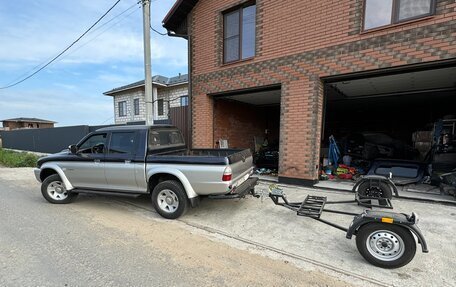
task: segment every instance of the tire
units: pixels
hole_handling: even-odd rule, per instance
[[[369,263],[382,268],[390,269],[402,267],[409,263],[414,257],[416,253],[416,244],[415,239],[410,230],[404,227],[392,224],[378,223],[368,223],[360,228],[356,236],[356,242],[357,248],[360,253]]]
[[[392,197],[392,190],[389,184],[388,184],[384,182],[379,182],[378,187],[374,187],[376,188],[372,191],[371,189],[369,180],[367,180],[362,183],[358,186],[357,193],[361,196],[368,196],[369,193],[377,193],[378,196],[382,198],[391,199]]]
[[[49,202],[55,204],[66,204],[71,202],[77,197],[78,193],[72,193],[66,190],[60,177],[58,174],[53,174],[45,179],[42,183],[41,188],[41,192],[44,198]]]
[[[187,209],[188,201],[186,193],[180,182],[173,180],[170,180],[161,182],[155,186],[151,195],[152,203],[156,211],[163,217],[169,219],[176,219],[183,215]]]

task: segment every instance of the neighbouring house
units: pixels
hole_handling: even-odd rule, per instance
[[[54,126],[56,122],[52,121],[35,118],[26,118],[23,117],[19,118],[15,118],[2,120],[3,124],[3,130],[5,131],[18,129],[37,128],[54,128]]]
[[[170,111],[174,108],[188,106],[188,74],[168,78],[163,76],[157,75],[152,77],[153,99],[153,114],[155,123],[168,123]],[[114,112],[115,124],[140,123],[145,122],[146,118],[145,91],[145,87],[144,80],[116,88],[104,93],[104,95],[113,97]]]
[[[413,132],[428,129],[430,124],[447,115],[454,114],[456,103],[456,2],[452,0],[325,0],[321,1],[271,0],[178,0],[162,22],[170,35],[186,38],[189,46],[190,102],[192,109],[192,144],[194,148],[211,148],[227,142],[230,148],[253,148],[262,141],[279,156],[278,173],[280,183],[314,184],[319,178],[319,169],[327,151],[330,134],[339,140],[351,134],[367,132],[387,133],[410,144]]]

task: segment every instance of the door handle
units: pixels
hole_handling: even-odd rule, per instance
[[[100,159],[95,159],[94,162],[96,163],[100,163],[101,162]]]
[[[130,164],[131,162],[131,160],[125,160],[126,165],[127,164]]]

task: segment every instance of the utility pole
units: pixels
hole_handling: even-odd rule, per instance
[[[151,59],[150,36],[150,0],[142,0],[143,14],[144,52],[144,57],[145,79],[145,92],[146,114],[146,125],[153,125],[154,120],[153,113],[153,99],[151,67]]]

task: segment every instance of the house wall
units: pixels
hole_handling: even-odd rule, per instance
[[[129,122],[145,121],[146,117],[145,94],[144,87],[119,92],[113,96],[115,120],[115,124],[125,124]],[[171,107],[175,107],[180,106],[180,97],[188,94],[188,84],[185,84],[168,87],[157,87],[157,99],[164,99],[164,114],[161,116],[156,116],[156,120],[164,120],[168,119],[168,106],[166,101],[172,100],[170,103]],[[127,109],[126,116],[120,117],[119,114],[119,102],[127,101]],[[138,98],[140,111],[139,115],[134,115],[134,99]]]
[[[144,121],[146,117],[145,105],[144,92],[144,88],[138,88],[118,93],[118,94],[113,97],[114,105],[115,124],[126,124],[127,122]],[[126,101],[127,110],[126,112],[126,116],[119,116],[119,103],[125,101]],[[140,103],[139,106],[140,111],[139,115],[134,115],[134,99],[138,98]]]
[[[163,99],[165,100],[164,107],[164,112],[162,116],[158,116],[158,119],[163,120],[168,119],[169,109],[170,106],[170,108],[177,107],[181,106],[180,102],[180,98],[183,96],[188,96],[188,84],[183,84],[185,85],[180,85],[163,88],[158,88],[158,99]],[[167,102],[165,101],[169,101],[169,107],[168,106]]]
[[[436,15],[366,32],[362,31],[363,0],[324,0],[320,1],[270,0],[257,0],[256,39],[256,55],[254,59],[223,65],[223,19],[222,12],[245,1],[233,0],[200,0],[189,15],[192,58],[192,123],[194,147],[205,148],[214,146],[214,128],[218,119],[214,119],[214,101],[210,94],[269,85],[281,85],[280,161],[279,172],[283,179],[301,179],[306,182],[318,179],[318,167],[323,104],[323,89],[321,77],[456,58],[456,0],[437,0]]]

